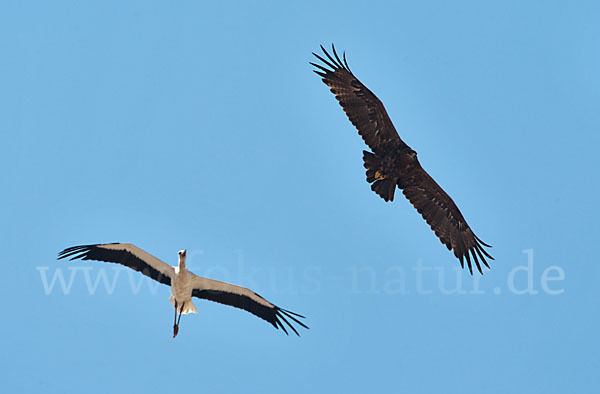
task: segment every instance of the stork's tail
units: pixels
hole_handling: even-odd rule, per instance
[[[190,299],[184,302],[184,304],[182,314],[198,313],[197,309],[196,308],[191,299]],[[169,300],[174,307],[175,307],[175,299],[173,295],[171,295],[169,299]],[[181,304],[180,304],[178,305],[177,306],[177,311],[179,314],[179,309],[181,308]]]
[[[387,178],[383,172],[383,159],[372,153],[367,151],[363,151],[364,166],[366,169],[367,182],[372,183],[371,189],[386,201],[393,201],[396,185],[396,179]]]

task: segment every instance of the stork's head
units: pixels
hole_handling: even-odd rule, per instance
[[[186,255],[186,249],[182,250],[181,249],[178,253],[179,259],[179,265],[181,266],[182,264],[185,265]]]

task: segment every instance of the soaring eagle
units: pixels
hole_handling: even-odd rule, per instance
[[[309,63],[318,69],[314,71],[330,89],[340,104],[349,119],[372,152],[362,151],[367,182],[371,184],[371,189],[386,201],[393,201],[396,187],[400,188],[405,196],[423,217],[440,240],[449,250],[453,250],[463,269],[465,258],[471,275],[473,272],[471,259],[483,275],[480,261],[490,269],[486,257],[493,260],[483,247],[490,247],[475,235],[452,199],[421,166],[417,157],[417,153],[401,140],[381,101],[353,75],[347,63],[344,52],[342,61],[332,44],[333,57],[321,46],[323,52],[327,59],[313,52],[314,56],[324,64]]]

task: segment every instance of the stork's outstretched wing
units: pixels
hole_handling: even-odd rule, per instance
[[[216,302],[245,310],[265,320],[270,323],[276,328],[280,328],[288,335],[284,322],[297,336],[299,334],[295,327],[286,319],[288,319],[307,329],[309,328],[297,319],[305,317],[303,316],[280,308],[271,303],[252,291],[246,288],[210,279],[195,276],[192,284],[193,286],[192,296]]]
[[[139,272],[159,282],[171,286],[171,279],[174,275],[174,268],[130,243],[109,243],[107,244],[81,245],[68,248],[59,253],[58,259],[70,258],[70,260],[78,259],[87,260],[92,260],[116,263],[126,266]]]

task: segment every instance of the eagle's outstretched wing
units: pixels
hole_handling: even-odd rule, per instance
[[[485,257],[494,260],[483,248],[483,246],[490,247],[476,236],[467,223],[457,206],[452,199],[420,165],[405,177],[398,179],[398,185],[404,195],[423,217],[440,240],[448,249],[453,251],[463,267],[465,258],[469,269],[473,274],[471,257],[479,271],[483,274],[480,262],[490,269]]]
[[[323,82],[328,85],[351,122],[357,129],[362,138],[375,154],[382,154],[399,145],[407,146],[400,138],[391,121],[381,101],[353,75],[343,54],[343,62],[337,54],[334,46],[332,45],[333,57],[321,46],[326,59],[317,54],[313,53],[324,65],[309,63],[317,68],[314,72],[322,77]]]

